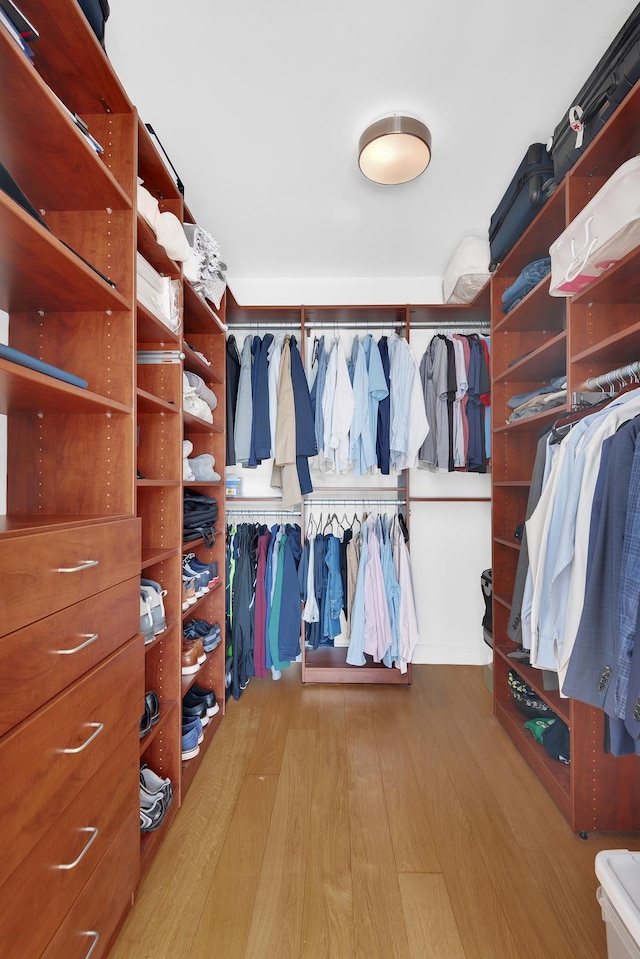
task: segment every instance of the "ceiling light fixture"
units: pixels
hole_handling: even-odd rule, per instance
[[[431,133],[423,122],[413,117],[399,114],[394,114],[378,120],[369,126],[360,137],[359,146],[359,166],[363,174],[372,181],[383,184],[400,184],[414,179],[424,172],[431,160]]]

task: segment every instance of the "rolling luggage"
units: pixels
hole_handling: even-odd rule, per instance
[[[545,203],[548,195],[548,186],[553,180],[553,161],[544,144],[536,143],[530,145],[507,190],[490,220],[489,237],[491,256],[489,268],[492,273],[511,249]]]
[[[110,8],[108,0],[79,0],[80,6],[95,35],[103,48],[105,45],[105,24],[110,14]]]
[[[553,160],[555,184],[559,184],[617,107],[626,97],[640,77],[640,4],[638,4],[624,25],[616,36],[556,127],[552,139],[551,152]]]

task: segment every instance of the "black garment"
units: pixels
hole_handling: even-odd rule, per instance
[[[259,358],[262,342],[259,336],[255,335],[252,340],[251,347],[251,377],[252,399],[252,411],[250,441],[249,459],[246,466],[254,469],[261,461],[256,457],[255,448],[255,425],[256,421],[255,416],[256,396],[257,392],[256,385],[256,381],[258,372]]]
[[[388,338],[384,335],[378,340],[378,345],[387,387],[389,393],[384,399],[379,401],[377,426],[376,447],[377,464],[383,475],[390,475],[390,363],[388,347]]]
[[[272,451],[272,443],[269,414],[268,363],[268,352],[274,338],[272,333],[267,333],[263,336],[259,354],[254,358],[255,378],[253,398],[252,441],[252,449],[258,462],[270,458]]]
[[[254,662],[254,636],[255,618],[254,590],[257,561],[257,545],[259,528],[251,524],[242,524],[236,532],[232,546],[235,558],[235,568],[232,593],[232,627],[231,634],[232,646],[231,695],[237,700],[251,677],[255,675]]]
[[[295,337],[290,336],[291,377],[294,399],[296,426],[296,463],[301,492],[305,495],[313,491],[308,462],[308,457],[316,455],[317,449],[315,438],[315,425],[307,381],[302,364]]]
[[[241,365],[235,337],[232,333],[228,338],[226,344],[226,465],[231,466],[236,464],[234,437],[234,431],[240,370]]]
[[[340,570],[343,592],[343,601],[342,608],[346,618],[347,616],[348,608],[347,595],[347,547],[353,536],[353,528],[347,528],[344,532],[340,544]]]

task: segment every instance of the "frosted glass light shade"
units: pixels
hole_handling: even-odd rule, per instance
[[[393,115],[377,121],[368,127],[360,137],[359,146],[359,165],[362,172],[368,179],[381,184],[400,184],[416,178],[427,168],[431,158],[431,135],[426,125],[416,118],[400,115]]]

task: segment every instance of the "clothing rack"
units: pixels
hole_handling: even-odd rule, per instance
[[[437,332],[449,333],[470,334],[490,331],[490,322],[486,320],[479,320],[475,324],[467,320],[463,323],[452,320],[445,322],[438,320],[417,320],[410,323],[410,330],[433,330]]]
[[[404,336],[404,332],[406,328],[406,324],[399,325],[397,322],[377,320],[371,321],[364,320],[358,323],[352,319],[345,320],[305,322],[305,330],[308,337],[317,330],[337,330],[341,328],[357,330],[360,333],[365,333],[371,330],[392,330],[399,336]]]
[[[283,509],[276,510],[270,509],[248,508],[250,509],[227,509],[225,512],[226,516],[243,516],[250,515],[290,517],[301,516],[301,511],[295,511]]]
[[[353,498],[345,499],[314,499],[305,500],[305,506],[343,506],[362,505],[373,506],[371,505],[399,506],[406,505],[406,499],[399,500],[390,498],[386,499]]]
[[[625,383],[627,377],[637,380],[640,374],[640,361],[636,361],[595,377],[590,377],[585,383],[585,389],[589,390],[604,389],[608,387],[612,390],[615,381]]]

